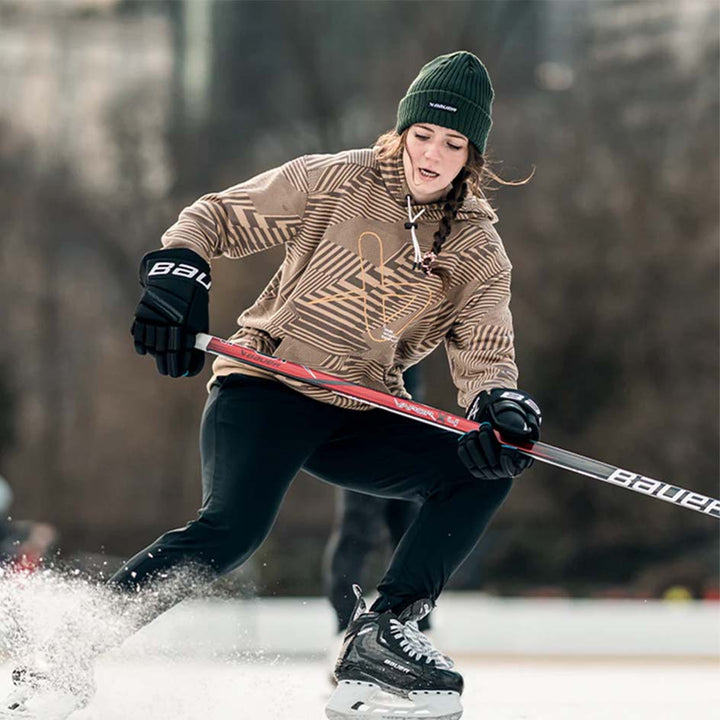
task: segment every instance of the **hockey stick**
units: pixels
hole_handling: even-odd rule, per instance
[[[419,403],[355,384],[332,375],[294,362],[282,360],[204,333],[198,333],[195,347],[200,350],[237,361],[309,384],[325,388],[340,395],[460,434],[477,429],[479,424],[462,417]],[[570,452],[542,442],[531,444],[516,444],[503,439],[496,430],[496,436],[501,444],[548,464],[637,492],[715,517],[720,519],[720,501],[716,499]]]

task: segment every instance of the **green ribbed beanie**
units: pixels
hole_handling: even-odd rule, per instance
[[[440,56],[425,64],[399,104],[396,129],[400,133],[414,123],[424,122],[438,125],[458,131],[467,137],[482,154],[485,150],[487,139],[492,124],[491,107],[494,94],[487,70],[480,60],[470,52],[460,51]]]

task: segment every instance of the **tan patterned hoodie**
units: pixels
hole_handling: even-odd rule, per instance
[[[428,276],[413,268],[414,251],[408,222],[407,193],[401,158],[379,161],[373,149],[361,149],[330,155],[306,155],[219,193],[205,195],[181,213],[177,222],[162,236],[163,246],[190,248],[208,260],[224,255],[234,260],[284,243],[285,260],[255,303],[238,317],[239,330],[229,339],[259,351],[330,372],[355,383],[406,397],[401,374],[444,342],[460,405],[466,407],[481,389],[516,386],[512,321],[509,309],[511,265],[493,225],[497,219],[486,201],[469,195],[462,206],[434,267],[439,273]],[[422,253],[430,249],[442,214],[442,204],[428,204],[418,222],[417,237]],[[315,387],[280,377],[283,382],[316,399],[344,407],[364,409],[368,406]],[[220,357],[213,365],[214,376],[240,372],[256,374],[245,366]]]

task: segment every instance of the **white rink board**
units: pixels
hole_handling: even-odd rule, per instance
[[[433,616],[433,642],[451,655],[542,657],[643,658],[647,657],[713,659],[720,657],[720,603],[698,601],[681,603],[635,600],[594,600],[495,598],[473,593],[448,593],[443,594]],[[325,654],[334,632],[334,617],[325,598],[268,598],[259,600],[186,602],[167,613],[126,643],[125,652],[142,654],[148,651],[180,652],[195,657],[258,651],[288,655]]]
[[[472,661],[459,664],[466,680],[464,720],[478,720],[683,720],[714,717],[720,700],[717,665],[698,663],[581,662],[572,664],[537,660],[520,662]],[[329,689],[325,662],[278,659],[274,664],[170,658],[123,659],[122,652],[111,660],[99,661],[97,671],[98,693],[88,707],[72,716],[72,720],[323,720]],[[9,665],[3,665],[0,692],[8,690]]]

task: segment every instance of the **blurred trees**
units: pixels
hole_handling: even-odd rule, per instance
[[[525,378],[542,399],[556,443],[716,496],[718,485],[718,107],[718,36],[700,4],[680,13],[669,3],[594,3],[574,41],[585,50],[572,64],[572,89],[546,94],[529,96],[527,110],[546,130],[544,142],[537,147],[535,187],[518,198],[517,212],[503,224],[512,239],[522,238],[515,258],[516,318],[522,346],[532,360],[523,364]],[[533,559],[538,536],[560,545],[543,563],[533,562],[537,574],[564,582],[635,582],[652,592],[664,581],[654,567],[686,557],[704,569],[687,571],[696,587],[704,575],[717,575],[717,530],[704,517],[665,506],[650,509],[644,499],[546,471],[526,487],[528,507],[550,496],[560,499],[541,517],[528,518],[527,551]],[[517,222],[522,215],[539,223]],[[525,298],[529,304],[527,311],[518,311]]]
[[[1,368],[0,452],[12,433],[17,442],[2,453],[0,471],[15,485],[19,513],[53,521],[63,530],[65,548],[128,555],[166,528],[192,518],[199,497],[197,435],[206,377],[180,382],[157,376],[150,360],[135,357],[127,330],[137,295],[136,264],[186,203],[300,154],[364,146],[393,124],[397,103],[422,63],[440,53],[466,47],[487,63],[497,94],[490,146],[502,176],[517,180],[536,170],[531,183],[498,192],[499,228],[515,267],[513,301],[522,385],[534,392],[545,408],[547,441],[710,494],[718,493],[718,12],[715,3],[510,1],[464,2],[61,2],[33,7],[7,0],[0,4],[0,236]],[[521,479],[484,541],[455,578],[455,586],[515,591],[552,582],[582,593],[618,583],[655,593],[671,582],[707,583],[717,572],[717,531],[711,519],[547,468],[537,468]],[[259,553],[260,580],[268,592],[318,592],[320,557],[332,514],[332,491],[302,477],[291,491],[272,536]],[[215,263],[212,331],[229,335],[239,312],[253,300],[283,254],[275,250],[240,262]],[[457,407],[444,356],[437,352],[426,363],[428,402],[451,410]]]

